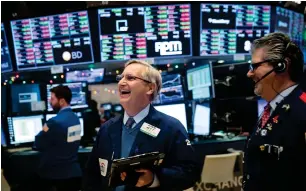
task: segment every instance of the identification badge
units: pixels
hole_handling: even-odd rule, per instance
[[[99,158],[99,162],[100,170],[101,175],[105,177],[107,173],[108,163],[108,161],[104,159]]]
[[[143,123],[143,125],[142,125],[140,130],[142,130],[140,131],[155,138],[156,137],[157,137],[160,131],[160,129],[154,126],[147,123]]]
[[[81,140],[81,127],[80,125],[76,125],[74,126],[68,127],[67,136],[67,141],[68,143],[71,142],[77,141]]]

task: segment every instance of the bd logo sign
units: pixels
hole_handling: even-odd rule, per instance
[[[182,43],[179,41],[172,41],[168,42],[155,42],[155,52],[159,52],[161,56],[174,55],[178,55],[182,54]]]

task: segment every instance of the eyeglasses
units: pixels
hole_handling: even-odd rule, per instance
[[[126,75],[118,75],[117,74],[116,79],[119,83],[120,80],[124,78],[128,81],[133,81],[137,79],[141,80],[148,83],[152,83],[151,82],[142,78],[128,74]]]
[[[255,63],[251,63],[249,67],[249,70],[253,71],[257,69],[258,67],[267,62],[271,62],[273,60],[266,60],[259,62]]]

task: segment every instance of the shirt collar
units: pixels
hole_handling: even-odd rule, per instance
[[[60,109],[60,111],[62,111],[66,109],[71,108],[71,106],[67,106]]]
[[[298,85],[294,85],[284,90],[280,93],[270,102],[270,107],[271,105],[272,110],[275,110],[278,104],[293,91]]]
[[[150,107],[150,104],[148,104],[145,108],[132,118],[135,120],[135,124],[139,123],[142,120],[148,115]],[[127,121],[130,116],[128,116],[128,115],[126,112],[124,113],[123,124],[126,124]]]

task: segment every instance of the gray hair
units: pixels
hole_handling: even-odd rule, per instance
[[[259,39],[254,40],[252,46],[251,51],[252,55],[256,49],[263,48],[265,49],[265,53],[264,58],[266,60],[275,60],[275,61],[283,59],[285,53],[286,47],[290,42],[290,38],[286,35],[282,33],[271,33]]]
[[[131,60],[126,63],[125,62],[125,67],[132,64],[140,64],[144,66],[146,66],[146,70],[143,74],[142,72],[142,78],[155,84],[156,86],[156,87],[153,94],[151,101],[152,101],[156,98],[160,91],[162,87],[162,80],[160,72],[155,68],[151,65],[145,61],[141,60]]]
[[[290,39],[286,34],[275,32],[276,33],[271,33],[259,39],[254,40],[254,41],[251,48],[251,54],[253,54],[255,50],[260,48],[264,48],[264,60],[271,60],[270,63],[276,63],[281,60],[285,59],[285,58],[290,60],[287,62],[288,68],[288,72],[290,77],[292,81],[296,82],[300,81],[303,74],[303,66],[304,60],[303,62],[304,57],[302,52],[300,48],[293,42]]]

